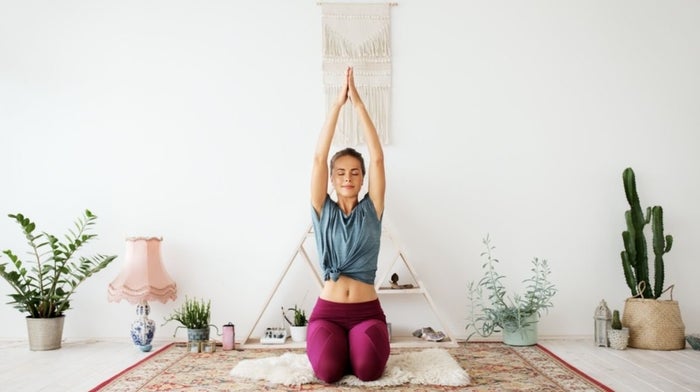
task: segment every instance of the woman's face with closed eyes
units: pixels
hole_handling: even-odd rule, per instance
[[[332,183],[337,195],[343,197],[357,197],[362,186],[364,177],[362,171],[362,166],[360,160],[350,155],[346,155],[337,158],[334,162],[330,175]]]

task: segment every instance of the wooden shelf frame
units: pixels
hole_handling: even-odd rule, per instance
[[[447,338],[440,342],[430,342],[411,336],[391,336],[391,347],[439,347],[443,346],[454,347],[458,346],[458,342],[439,313],[431,296],[405,255],[398,245],[396,240],[389,230],[383,227],[381,236],[386,236],[391,242],[398,249],[392,260],[381,279],[375,280],[375,288],[379,296],[388,295],[420,295],[427,303],[440,324],[441,329]],[[242,341],[242,345],[249,348],[294,348],[305,347],[305,343],[290,342],[291,340],[284,344],[261,344],[260,339],[252,336],[259,323],[295,261],[300,257],[306,264],[319,290],[323,289],[323,282],[314,262],[304,248],[305,242],[314,235],[313,226],[309,225],[272,290],[254,323]],[[417,283],[413,288],[395,289],[388,287],[381,287],[381,282],[386,282],[393,268],[399,260],[410,273],[410,280]]]

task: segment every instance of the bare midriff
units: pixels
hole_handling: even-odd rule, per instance
[[[337,281],[329,280],[325,281],[324,286],[319,297],[328,301],[340,303],[355,303],[368,302],[377,299],[377,294],[374,286],[345,276],[341,275]]]

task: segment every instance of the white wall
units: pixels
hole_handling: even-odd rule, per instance
[[[392,9],[393,77],[392,144],[386,147],[388,182],[386,220],[453,331],[464,336],[467,281],[480,277],[482,238],[489,232],[511,286],[528,276],[529,261],[533,256],[549,259],[558,288],[554,309],[543,319],[539,331],[545,335],[591,335],[594,309],[602,297],[619,309],[628,295],[619,260],[626,205],[621,180],[622,169],[634,167],[643,204],[664,206],[666,232],[675,236],[674,248],[667,256],[667,283],[674,283],[688,332],[700,330],[698,250],[692,245],[700,239],[699,125],[700,70],[700,3],[693,1],[403,1]],[[135,311],[132,305],[106,301],[106,285],[118,274],[127,235],[162,235],[165,264],[180,288],[178,301],[153,305],[152,318],[158,322],[187,295],[213,299],[213,324],[235,323],[239,337],[250,329],[309,222],[308,183],[312,150],[324,116],[320,66],[320,10],[315,1],[72,1],[0,1],[0,213],[24,212],[47,231],[61,234],[86,207],[98,215],[96,251],[121,256],[113,265],[81,286],[66,320],[66,338],[125,336]],[[316,294],[305,272],[301,271],[282,287],[281,303],[303,302],[310,307]],[[25,338],[24,318],[9,306],[1,306],[0,338]],[[14,222],[0,219],[0,248],[22,252],[26,245]],[[405,306],[408,319],[420,327],[424,320]],[[169,324],[157,333],[166,338],[176,327]],[[5,299],[10,287],[0,282],[0,293]]]

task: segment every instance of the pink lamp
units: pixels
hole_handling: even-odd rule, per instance
[[[151,311],[147,301],[157,300],[164,304],[168,299],[175,300],[177,289],[176,285],[165,269],[161,259],[160,246],[163,238],[153,237],[127,237],[126,242],[125,262],[119,275],[108,285],[108,301],[113,302],[118,302],[123,299],[132,304],[137,304],[136,312],[138,317],[131,325],[131,337],[133,341],[142,351],[147,352],[151,350],[151,344],[155,330],[155,322],[147,317]]]

